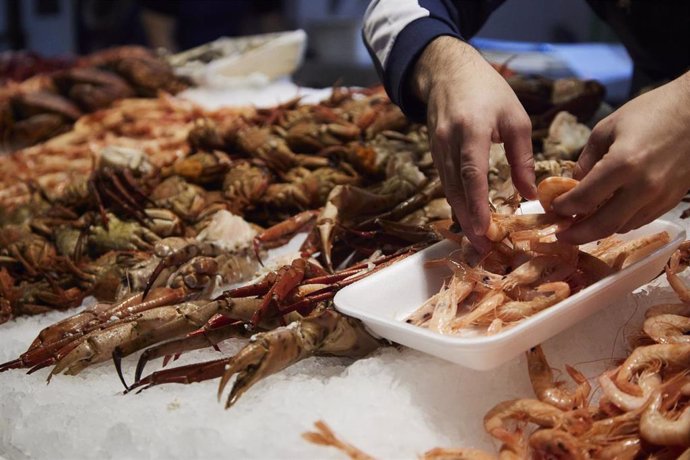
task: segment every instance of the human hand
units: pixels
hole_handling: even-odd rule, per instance
[[[432,155],[443,185],[446,196],[466,235],[478,250],[488,250],[489,242],[485,235],[489,225],[490,213],[488,203],[488,160],[491,143],[503,142],[515,186],[522,195],[528,198],[536,198],[536,193],[531,138],[531,124],[528,116],[508,84],[473,47],[453,37],[444,36],[436,39],[427,46],[416,64],[411,80],[412,87],[418,97],[427,104],[427,115]]]
[[[677,205],[690,188],[690,76],[688,72],[680,78],[630,101],[596,125],[577,163],[574,175],[580,184],[554,201],[553,208],[558,214],[565,216],[585,216],[559,235],[559,240],[573,244],[581,244],[605,237],[617,232],[624,233],[654,220]]]

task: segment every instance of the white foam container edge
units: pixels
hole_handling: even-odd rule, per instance
[[[638,229],[619,236],[624,241],[663,231],[669,232],[670,242],[622,270],[588,287],[559,303],[524,320],[518,324],[491,336],[482,335],[467,337],[445,335],[406,323],[404,319],[430,297],[437,292],[450,272],[445,267],[425,268],[425,262],[443,257],[459,246],[446,239],[339,291],[334,299],[336,309],[345,314],[360,319],[371,332],[392,341],[476,370],[487,370],[497,367],[550,338],[647,283],[661,273],[669,257],[686,237],[685,230],[676,224],[663,220],[656,220]],[[540,207],[531,202],[523,204],[523,212],[535,212]]]

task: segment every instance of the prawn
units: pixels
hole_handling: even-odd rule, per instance
[[[444,285],[440,291],[431,297],[406,318],[405,322],[416,326],[422,326],[431,319],[436,305],[445,294],[446,287]]]
[[[534,399],[516,399],[502,402],[492,408],[484,417],[484,425],[485,431],[505,444],[504,448],[509,448],[512,452],[519,453],[523,450],[520,433],[512,433],[506,428],[505,423],[510,420],[525,421],[546,428],[562,428],[569,432],[579,433],[583,431],[583,421],[550,404]]]
[[[536,282],[548,274],[557,270],[562,263],[559,258],[550,256],[537,256],[522,264],[499,280],[493,283],[495,289],[506,290],[511,290],[517,287],[531,284]],[[574,266],[568,271],[565,276],[575,270],[575,268]]]
[[[686,286],[680,278],[678,274],[687,268],[690,263],[690,239],[681,244],[677,250],[672,255],[665,269],[668,282],[679,297],[684,303],[690,303],[690,287]]]
[[[649,442],[657,445],[670,446],[681,445],[686,447],[690,446],[690,406],[686,406],[675,420],[668,417],[661,411],[664,393],[673,393],[679,391],[678,386],[686,384],[686,380],[683,378],[673,380],[663,387],[656,390],[651,398],[651,402],[641,416],[639,428],[641,437]]]
[[[553,282],[540,285],[535,289],[539,293],[549,293],[546,295],[540,295],[531,300],[525,301],[513,301],[505,303],[498,308],[497,317],[506,322],[514,322],[530,316],[551,306],[570,296],[570,286],[565,282]]]
[[[559,382],[554,382],[553,372],[547,361],[540,344],[526,352],[528,364],[528,371],[530,380],[535,394],[539,400],[550,404],[562,410],[569,410],[582,407],[586,402],[591,390],[591,387],[587,379],[579,371],[569,366],[565,366],[568,373],[578,385],[575,391],[569,391],[559,388]]]
[[[661,376],[655,371],[645,371],[638,379],[638,384],[640,388],[641,396],[635,396],[623,391],[613,382],[612,377],[615,375],[616,369],[605,372],[599,376],[598,381],[603,393],[609,401],[619,408],[628,411],[639,409],[646,403],[650,395],[661,383]]]
[[[619,368],[615,381],[618,387],[625,391],[635,395],[640,395],[640,388],[631,382],[633,375],[638,371],[659,365],[660,363],[667,366],[686,367],[690,366],[690,343],[676,343],[672,344],[659,344],[637,347],[624,362]]]
[[[645,257],[655,250],[669,243],[670,239],[668,232],[664,231],[654,234],[628,241],[613,247],[596,255],[616,271],[620,270]]]
[[[661,314],[649,317],[643,322],[643,330],[651,339],[658,343],[690,343],[690,336],[684,334],[690,331],[690,318],[683,316],[671,314]]]
[[[557,197],[571,190],[580,183],[577,180],[570,178],[558,176],[553,176],[545,179],[540,182],[537,188],[537,194],[540,203],[546,213],[550,213],[552,210],[552,203]]]
[[[528,231],[537,232],[541,229],[556,225],[558,230],[570,224],[570,220],[559,217],[553,214],[536,214],[514,215],[503,215],[492,213],[489,227],[486,234],[488,239],[495,242],[500,242],[510,234],[520,231]],[[528,234],[523,234],[524,239],[529,239]]]
[[[455,275],[451,280],[443,295],[439,298],[428,324],[429,329],[445,334],[451,332],[452,328],[452,322],[456,317],[459,303],[463,301],[473,290],[475,282],[467,276],[459,276]]]
[[[655,305],[649,308],[645,313],[645,318],[650,318],[654,316],[670,314],[684,316],[690,316],[690,304],[682,303],[678,304],[661,304]]]
[[[585,447],[579,439],[569,433],[555,429],[543,429],[535,432],[529,437],[529,445],[535,452],[537,458],[566,458],[572,460],[588,460],[591,458]]]
[[[506,301],[508,297],[501,291],[492,292],[486,296],[477,304],[473,310],[453,321],[452,330],[456,331],[462,328],[470,326],[492,312],[495,312],[498,307]]]

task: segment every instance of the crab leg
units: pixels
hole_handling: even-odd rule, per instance
[[[149,361],[161,357],[166,357],[162,366],[166,366],[168,358],[173,355],[178,356],[184,352],[210,347],[217,348],[217,344],[227,339],[234,338],[248,338],[251,334],[242,322],[236,322],[212,330],[208,330],[196,335],[192,335],[160,344],[145,350],[140,357],[137,365],[134,378],[137,386],[146,365]]]
[[[62,321],[43,329],[32,343],[29,350],[41,347],[66,337],[87,332],[113,318],[121,319],[127,316],[160,306],[179,302],[183,300],[184,293],[181,289],[157,288],[148,301],[142,303],[142,294],[133,295],[116,304],[98,304]]]
[[[180,289],[161,288],[156,290],[154,297],[145,302],[141,302],[141,294],[133,295],[108,309],[108,304],[99,304],[92,309],[88,309],[42,330],[27,351],[14,360],[0,365],[0,373],[10,369],[31,367],[29,374],[55,363],[80,343],[81,339],[86,335],[109,326],[106,322],[116,318],[120,321],[129,317],[151,309],[183,301],[186,297]]]
[[[63,372],[69,375],[75,375],[91,364],[102,362],[110,358],[114,350],[118,349],[119,355],[124,356],[154,343],[181,335],[203,326],[218,310],[217,302],[207,302],[203,304],[192,302],[187,302],[177,305],[160,307],[149,310],[110,325],[101,330],[95,331],[81,338],[73,349],[59,358],[49,377]]]
[[[359,227],[365,227],[373,223],[378,220],[388,220],[395,221],[414,211],[421,208],[433,199],[444,197],[440,178],[436,177],[428,182],[420,191],[404,201],[403,201],[390,210],[364,221]]]
[[[228,338],[237,337],[247,337],[251,332],[246,324],[258,309],[262,303],[261,299],[253,298],[235,298],[226,297],[216,301],[221,317],[214,317],[202,328],[192,332],[186,337],[158,345],[146,350],[140,357],[135,374],[135,382],[138,382],[147,362],[158,357],[182,353],[180,352],[211,346],[215,347],[217,343]],[[263,330],[271,330],[278,326],[277,318],[266,318],[257,326]],[[288,321],[301,319],[300,314],[292,313],[292,309],[282,314],[280,318],[288,318]],[[163,364],[167,365],[167,357]]]
[[[364,356],[379,346],[378,342],[364,330],[359,322],[343,316],[331,309],[326,309],[315,315],[269,332],[257,334],[251,339],[249,344],[230,360],[220,383],[218,393],[220,398],[231,377],[237,375],[237,380],[232,384],[226,405],[226,409],[236,402],[238,398],[254,384],[263,378],[280,371],[297,362],[310,356],[319,355],[345,356],[355,358]]]
[[[141,387],[138,392],[160,384],[175,383],[188,384],[218,378],[222,376],[230,358],[222,358],[217,360],[201,363],[196,363],[179,367],[157,371],[136,382],[125,391],[126,393],[136,388]]]
[[[320,211],[318,210],[308,210],[295,215],[286,220],[275,225],[265,230],[254,238],[253,245],[257,259],[261,260],[259,253],[262,247],[270,248],[280,246],[284,244],[293,236],[299,232],[308,228],[313,224]]]
[[[254,313],[251,319],[252,326],[256,326],[260,322],[267,311],[272,301],[279,303],[283,301],[291,291],[301,283],[305,276],[305,271],[307,267],[307,261],[304,259],[296,259],[288,266],[284,266],[278,270],[275,282],[266,294],[259,309]]]
[[[148,216],[144,213],[142,205],[136,198],[132,196],[120,180],[118,175],[111,170],[107,169],[103,172],[120,195],[105,187],[104,191],[109,198],[124,208],[128,212],[132,214],[142,224],[141,220],[150,220]],[[146,196],[141,196],[137,198],[142,201],[145,201]]]
[[[98,210],[104,226],[107,230],[108,226],[109,220],[107,216],[103,200],[96,184],[95,179],[93,175],[88,179],[88,188],[93,195],[96,199]]]

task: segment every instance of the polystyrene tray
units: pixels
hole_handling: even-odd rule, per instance
[[[360,319],[375,334],[401,344],[474,369],[485,370],[496,367],[580,321],[654,278],[660,273],[671,254],[685,238],[685,230],[676,224],[663,220],[656,221],[619,237],[623,241],[663,231],[669,232],[671,241],[641,260],[571,296],[567,299],[522,321],[516,325],[494,335],[488,336],[461,337],[442,334],[404,322],[405,318],[439,290],[444,280],[450,273],[445,267],[425,268],[425,262],[443,257],[459,247],[455,243],[445,240],[417,253],[339,291],[334,300],[336,309],[347,315]],[[526,212],[535,211],[538,206],[527,202]]]

